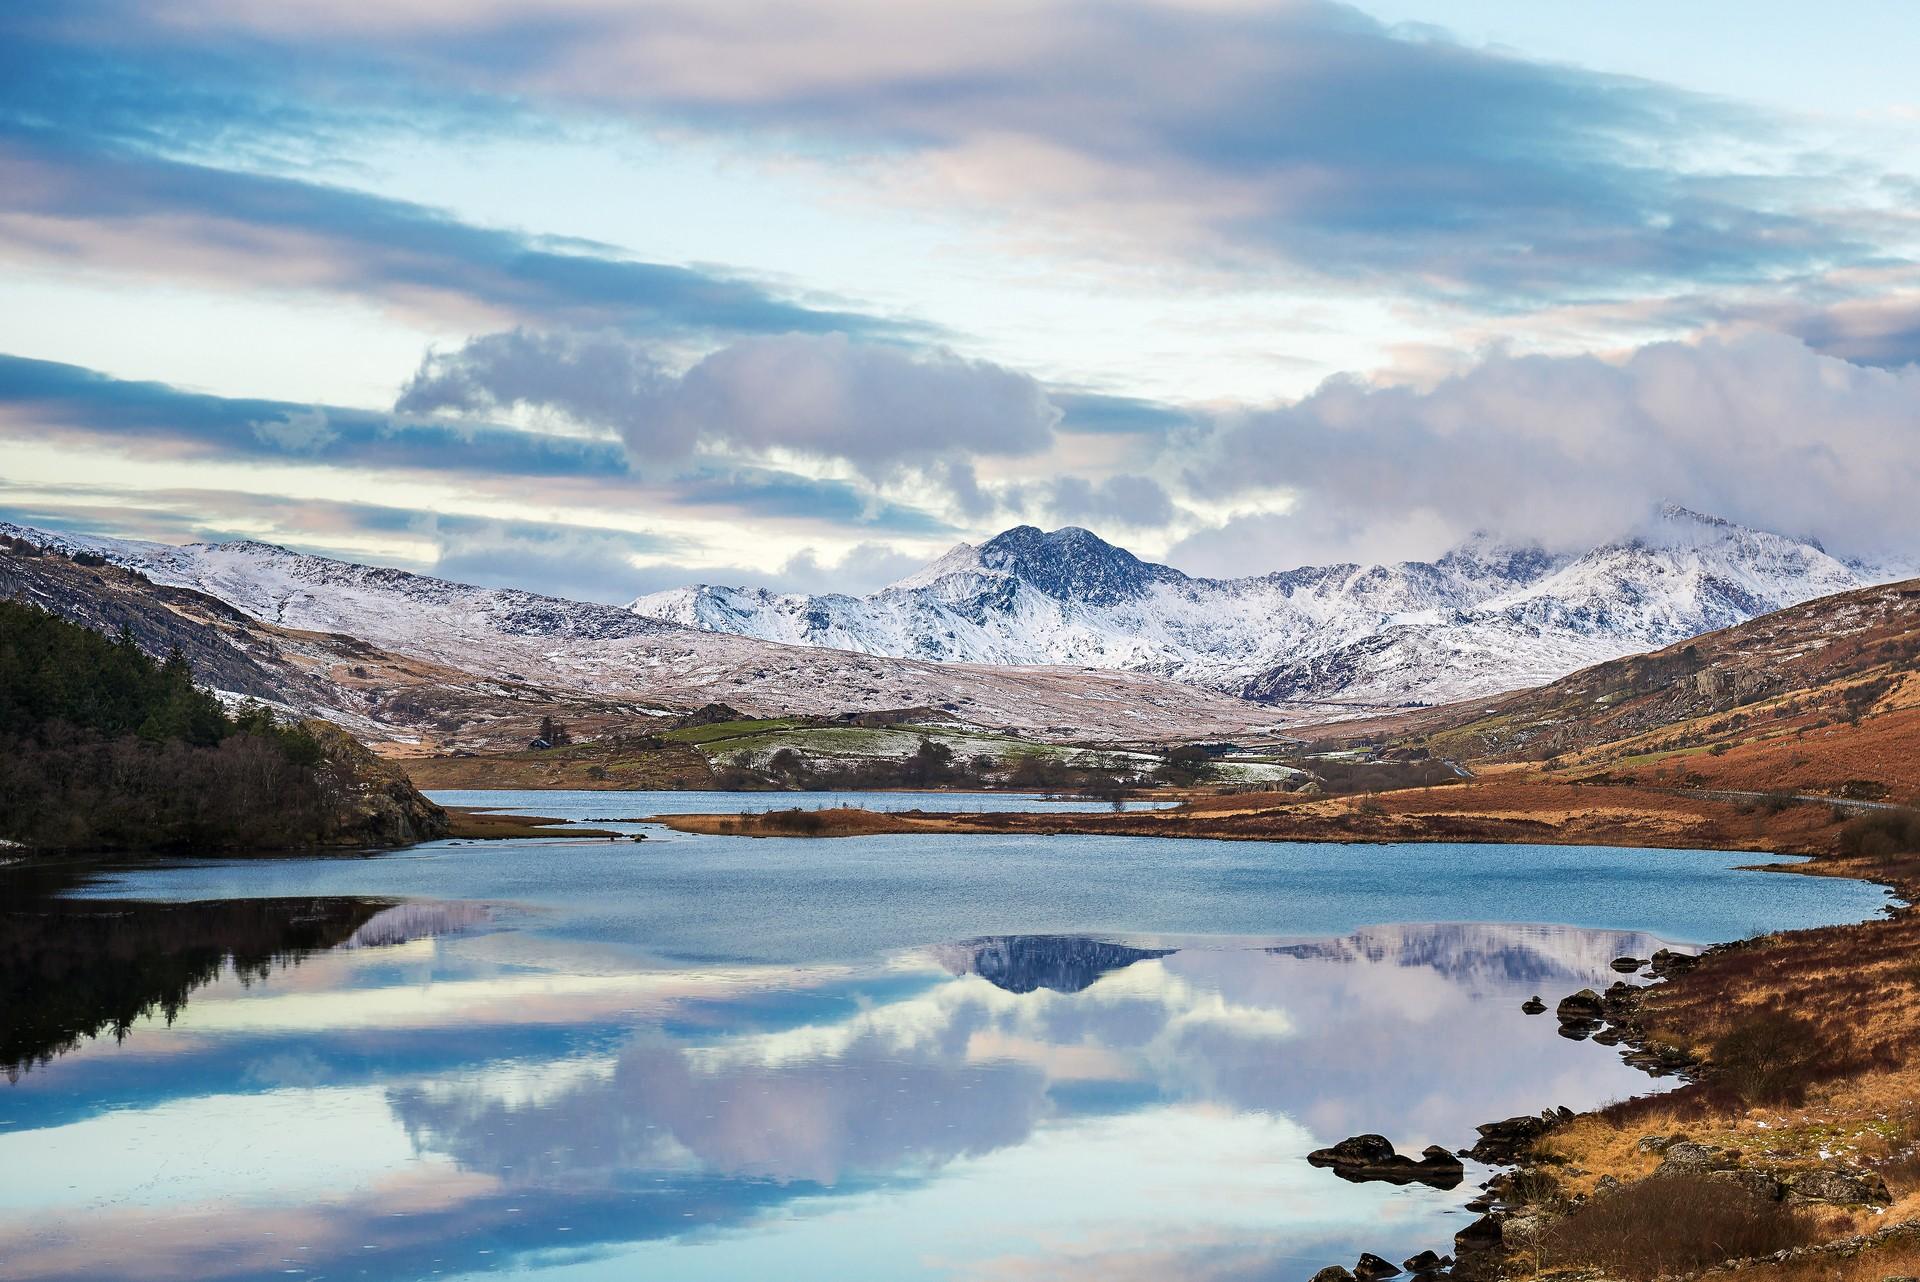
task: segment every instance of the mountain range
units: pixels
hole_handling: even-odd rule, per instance
[[[1643,534],[1572,555],[1477,536],[1433,561],[1316,566],[1239,579],[1197,578],[1141,559],[1081,529],[1014,528],[976,547],[963,544],[915,574],[869,596],[803,596],[700,586],[642,597],[625,608],[467,584],[244,541],[175,545],[59,534],[0,523],[0,595],[34,600],[93,627],[133,626],[150,649],[185,644],[198,672],[219,688],[333,720],[366,737],[485,749],[520,733],[514,713],[544,705],[606,724],[723,701],[751,715],[817,715],[920,709],[927,720],[1108,742],[1254,737],[1294,725],[1530,688],[1600,661],[1641,652],[1891,575],[1836,559],[1812,543],[1670,508]],[[35,560],[35,547],[67,555]]]
[[[869,596],[776,594],[763,590],[700,585],[643,596],[629,606],[635,613],[692,628],[884,656],[990,664],[1064,664],[1147,673],[1266,702],[1371,707],[1444,702],[1537,685],[1582,667],[1731,625],[1778,608],[1896,576],[1835,558],[1811,542],[1746,527],[1670,506],[1639,534],[1571,556],[1478,535],[1433,561],[1313,566],[1236,579],[1197,578],[1138,558],[1083,529],[1014,528],[979,546],[961,544],[924,569]]]
[[[919,708],[922,719],[1056,737],[1128,742],[1245,736],[1279,728],[1290,720],[1284,711],[1141,672],[929,662],[775,643],[675,626],[613,606],[472,585],[301,553],[255,541],[174,545],[56,533],[0,522],[0,597],[27,600],[103,632],[128,627],[155,654],[181,646],[203,680],[224,694],[257,698],[334,722],[365,738],[463,750],[525,745],[529,721],[548,711],[584,726],[620,727],[722,701],[752,716],[816,716]]]

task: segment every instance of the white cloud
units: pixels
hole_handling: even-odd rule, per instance
[[[1817,538],[1852,555],[1915,552],[1914,496],[1920,492],[1920,366],[1881,370],[1818,354],[1798,340],[1769,332],[1744,331],[1688,343],[1650,344],[1620,359],[1496,355],[1427,389],[1334,379],[1300,402],[1231,417],[1189,444],[1188,484],[1204,499],[1272,509],[1291,499],[1287,514],[1244,517],[1210,539],[1213,547],[1251,534],[1324,553],[1396,526],[1430,537],[1482,529],[1569,546],[1588,544],[1627,532],[1653,506],[1667,500],[1758,527]]]

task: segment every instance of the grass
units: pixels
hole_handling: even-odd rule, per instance
[[[451,824],[448,836],[454,839],[481,840],[563,836],[567,837],[612,838],[621,835],[605,830],[586,828],[561,828],[569,821],[552,817],[492,814],[459,807],[446,807]]]
[[[766,718],[714,723],[662,731],[660,737],[668,741],[703,746],[727,740],[747,737],[781,729],[798,729],[808,724],[804,721],[796,718]]]
[[[1693,1271],[1726,1260],[1758,1256],[1813,1242],[1819,1230],[1813,1220],[1721,1179],[1700,1175],[1666,1175],[1594,1197],[1546,1232],[1539,1247],[1543,1267],[1587,1267],[1636,1282]]]

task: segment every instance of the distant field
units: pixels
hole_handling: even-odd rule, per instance
[[[392,763],[405,771],[416,787],[424,789],[504,788],[607,790],[665,790],[709,787],[713,775],[705,756],[694,747],[672,742],[657,748],[639,748],[626,743],[593,743],[553,749],[469,756],[401,759]]]

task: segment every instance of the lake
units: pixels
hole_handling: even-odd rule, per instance
[[[432,844],[392,854],[100,865],[58,885],[0,868],[0,1062],[0,1275],[10,1278],[521,1277],[548,1279],[1303,1279],[1323,1264],[1448,1248],[1482,1168],[1457,1190],[1347,1183],[1304,1162],[1306,1152],[1360,1131],[1384,1132],[1405,1152],[1470,1143],[1476,1123],[1561,1103],[1578,1108],[1655,1088],[1603,1046],[1566,1040],[1519,1004],[1613,981],[1612,957],[1873,915],[1884,894],[1855,882],[1735,870],[1756,857],[1707,852],[1448,845],[1343,846],[1096,837],[894,836],[822,841],[685,836],[653,827],[645,843],[567,838]],[[842,803],[790,794],[465,793],[459,803],[605,822],[681,810]]]

